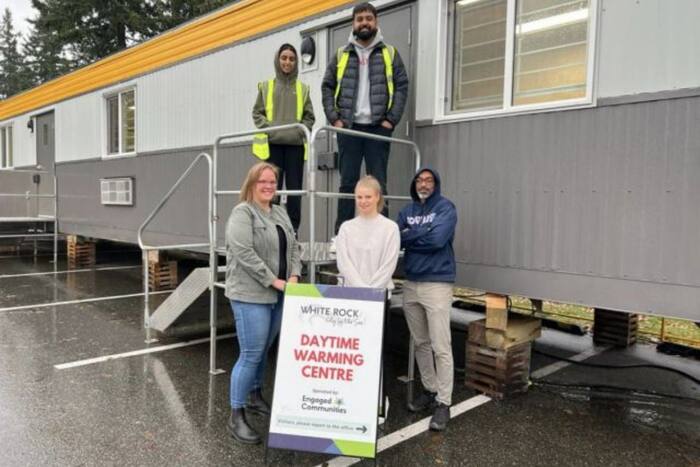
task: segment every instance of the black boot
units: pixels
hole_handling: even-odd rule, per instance
[[[271,409],[269,405],[263,398],[261,389],[258,388],[250,393],[247,400],[246,406],[246,410],[250,413],[269,416],[271,412]]]
[[[261,438],[257,433],[248,423],[246,419],[244,409],[240,408],[236,409],[235,408],[231,410],[231,414],[227,424],[227,428],[231,436],[239,442],[247,444],[258,444],[261,442]]]

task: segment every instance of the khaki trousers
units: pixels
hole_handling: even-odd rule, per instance
[[[415,344],[415,354],[423,385],[426,390],[438,393],[435,400],[450,407],[452,395],[454,378],[454,367],[451,343],[450,320],[450,313],[453,294],[453,284],[449,283],[429,282],[418,282],[406,281],[403,287],[404,312],[407,323]]]

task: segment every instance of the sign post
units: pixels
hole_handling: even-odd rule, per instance
[[[376,458],[377,420],[378,413],[385,298],[385,289],[355,288],[308,284],[288,284],[286,288],[278,355],[272,409],[267,447],[365,458]]]

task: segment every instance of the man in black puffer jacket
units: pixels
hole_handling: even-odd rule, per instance
[[[325,113],[330,123],[337,127],[351,129],[390,137],[394,128],[399,122],[403,113],[408,95],[408,77],[402,60],[395,48],[384,43],[378,25],[376,8],[368,3],[363,3],[353,8],[353,21],[349,44],[337,50],[327,67],[322,85],[322,98]],[[367,173],[377,178],[386,194],[387,169],[390,143],[338,134],[340,180],[340,193],[352,193],[359,178],[363,156]],[[336,234],[343,221],[354,217],[354,200],[341,198],[338,205],[338,215],[335,227]],[[385,207],[384,215],[388,214]]]

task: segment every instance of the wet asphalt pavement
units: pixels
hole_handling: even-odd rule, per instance
[[[229,371],[237,354],[235,339],[219,340],[218,366],[228,372],[214,377],[208,374],[208,343],[57,371],[53,365],[145,348],[142,298],[134,298],[10,311],[1,308],[141,292],[140,268],[0,279],[0,466],[50,465],[191,466],[263,466],[264,447],[236,445],[224,430],[229,411],[228,399]],[[503,402],[490,401],[457,417],[443,434],[423,432],[378,454],[379,464],[388,466],[463,465],[700,466],[700,386],[678,375],[656,369],[610,370],[571,365],[532,383],[529,393]],[[407,387],[396,378],[406,373],[406,357],[400,352],[389,353],[385,366],[391,409],[382,433],[389,435],[428,415],[413,415],[404,409]],[[638,345],[630,349],[602,351],[586,361],[618,365],[644,362],[672,367],[700,378],[699,361],[657,354],[651,345]],[[536,348],[567,358],[592,348],[590,336],[579,337],[545,329]],[[33,260],[29,258],[0,258],[0,275],[53,270],[49,256]],[[315,465],[333,459],[329,456],[274,451],[269,456],[271,465]],[[116,254],[101,260],[98,266],[139,265],[138,256]],[[454,401],[455,405],[478,394],[463,385],[463,375],[456,375]],[[556,363],[552,358],[533,354],[532,370]],[[266,419],[252,418],[253,425],[264,432]],[[635,392],[610,389],[610,385],[634,388]],[[179,342],[170,337],[151,346]],[[267,395],[271,392],[272,372],[268,371]],[[484,315],[464,312],[477,320]]]

